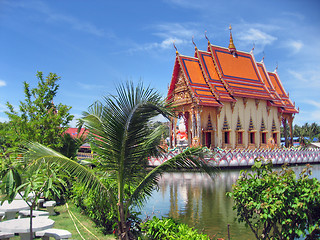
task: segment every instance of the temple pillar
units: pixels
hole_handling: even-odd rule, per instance
[[[201,143],[201,116],[200,111],[198,108],[197,115],[197,132],[198,144],[200,147]]]
[[[290,130],[290,139],[289,143],[290,141],[290,146],[293,146],[293,125],[292,127],[293,123],[293,118],[291,115],[288,119],[288,122]]]
[[[172,129],[173,133],[172,138],[172,148],[175,148],[176,146],[176,126],[177,122],[176,124],[176,118],[173,118],[173,124]]]
[[[169,147],[172,148],[173,148],[173,119],[174,118],[170,117],[170,121],[169,132]]]
[[[285,147],[289,147],[289,145],[287,133],[287,121],[286,117],[283,117],[282,121],[283,125],[283,132],[285,140]]]
[[[194,145],[194,138],[196,135],[196,125],[195,112],[193,107],[191,110],[191,124],[192,128],[191,133],[191,145]]]

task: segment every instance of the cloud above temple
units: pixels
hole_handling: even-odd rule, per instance
[[[248,48],[248,46],[252,46],[254,43],[255,47],[255,54],[259,53],[263,51],[266,45],[270,45],[274,43],[277,39],[277,37],[273,36],[272,35],[257,28],[249,28],[248,30],[242,31],[236,35],[238,40],[243,42],[239,45],[242,45]]]
[[[0,80],[0,87],[2,87],[6,86],[6,82],[4,80]]]
[[[147,29],[153,30],[152,35],[157,37],[157,41],[153,42],[150,42],[142,44],[138,44],[133,48],[130,49],[131,52],[140,51],[147,51],[161,49],[161,50],[172,49],[173,47],[173,42],[178,48],[181,46],[190,45],[192,37],[199,34],[197,28],[197,24],[193,23],[186,23],[182,24],[178,23],[163,23],[151,26],[148,26]]]
[[[291,47],[292,53],[297,53],[303,48],[304,44],[303,45],[302,41],[298,40],[291,40],[287,42],[287,45],[290,49]]]

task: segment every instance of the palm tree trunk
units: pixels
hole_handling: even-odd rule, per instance
[[[127,226],[126,219],[124,212],[124,207],[122,202],[120,202],[118,203],[120,218],[120,222],[118,223],[119,231],[119,240],[129,240],[128,230]]]
[[[30,240],[34,239],[33,238],[33,233],[32,229],[33,225],[32,223],[33,213],[33,203],[30,207]]]

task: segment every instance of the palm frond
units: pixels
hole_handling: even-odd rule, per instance
[[[147,153],[151,153],[155,154],[158,150],[154,140],[156,135],[155,133],[150,135],[150,131],[146,127],[153,117],[157,116],[159,113],[167,117],[172,116],[172,113],[165,103],[161,98],[160,94],[150,87],[145,88],[141,83],[135,88],[132,82],[124,85],[120,85],[117,89],[117,96],[112,96],[104,97],[103,103],[99,102],[92,105],[82,119],[85,125],[89,130],[92,141],[93,150],[97,152],[101,159],[101,162],[105,162],[105,169],[111,171],[118,172],[122,172],[125,180],[135,181],[135,178],[141,179],[139,172],[141,170],[137,167],[147,160]]]
[[[145,201],[147,197],[151,196],[152,192],[157,185],[159,178],[164,172],[168,171],[186,169],[198,169],[198,170],[208,174],[212,179],[217,172],[217,168],[212,167],[207,165],[203,160],[203,155],[204,153],[202,148],[197,147],[195,148],[189,148],[158,166],[148,173],[145,177],[135,189],[128,202],[126,206],[130,206],[133,203],[137,204],[137,206],[141,206]]]
[[[23,154],[25,161],[31,164],[39,164],[39,162],[56,163],[61,164],[59,165],[64,166],[59,169],[63,169],[66,171],[72,176],[77,178],[87,186],[90,186],[90,188],[95,188],[102,192],[105,192],[108,196],[110,198],[115,202],[116,202],[112,193],[110,193],[108,189],[98,177],[94,173],[92,170],[72,160],[57,152],[52,149],[45,146],[39,143],[33,143],[31,142],[26,144],[27,150]]]

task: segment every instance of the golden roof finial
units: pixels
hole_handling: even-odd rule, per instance
[[[195,47],[195,50],[197,50],[197,47],[194,41],[194,36],[192,36],[192,42]]]
[[[210,44],[210,42],[206,34],[207,32],[206,30],[205,32],[205,38],[207,39],[208,43],[209,46]]]
[[[176,51],[176,55],[178,55],[179,54],[177,48],[175,44],[175,41],[173,41],[173,45]]]
[[[265,52],[263,50],[263,57],[261,62],[263,63],[264,61],[265,56]]]
[[[253,54],[253,52],[255,48],[255,43],[253,41],[253,46],[251,50],[250,54]]]
[[[228,47],[230,52],[235,56],[237,55],[235,55],[236,53],[236,48],[233,42],[232,32],[231,29],[232,31],[231,23],[229,27],[230,33],[230,42]]]

